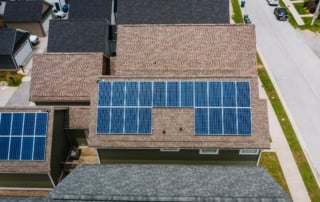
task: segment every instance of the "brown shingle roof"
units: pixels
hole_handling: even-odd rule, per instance
[[[112,69],[112,74],[119,76],[146,76],[150,75],[159,76],[190,76],[199,77],[204,76],[227,77],[247,77],[256,76],[256,58],[255,29],[254,25],[155,25],[124,25],[118,27],[116,64]]]
[[[102,74],[103,73],[104,57],[102,53],[52,53],[48,54],[43,54],[35,55],[33,61],[31,86],[30,91],[30,100],[36,102],[86,102],[90,101],[90,95],[93,84],[95,86],[94,78]]]

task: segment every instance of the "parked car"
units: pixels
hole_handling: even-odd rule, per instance
[[[278,6],[279,4],[279,0],[267,0],[269,5],[274,6]]]
[[[54,17],[57,18],[63,18],[67,15],[62,11],[58,10],[55,8],[53,8],[52,11]]]
[[[251,21],[248,14],[245,14],[243,19],[244,19],[245,24],[251,24]]]
[[[283,8],[278,7],[274,9],[274,14],[278,20],[285,21],[288,19],[288,13],[286,9],[284,8]]]
[[[30,43],[31,41],[32,46],[35,46],[40,43],[39,37],[35,35],[32,35],[32,33],[29,37]]]

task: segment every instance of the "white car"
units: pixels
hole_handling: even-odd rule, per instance
[[[269,4],[269,5],[274,6],[278,6],[279,4],[279,0],[267,0]]]
[[[63,18],[67,15],[62,11],[60,11],[55,8],[53,10],[52,8],[53,16],[56,18]]]

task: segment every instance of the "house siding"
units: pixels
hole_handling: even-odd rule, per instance
[[[199,164],[222,165],[250,165],[255,166],[258,159],[259,155],[239,155],[239,150],[220,150],[218,155],[207,155],[199,154],[199,150],[181,150],[178,152],[161,152],[160,149],[156,150],[156,149],[107,149],[98,149],[98,152],[101,164],[126,163],[149,164],[147,163],[158,164]]]

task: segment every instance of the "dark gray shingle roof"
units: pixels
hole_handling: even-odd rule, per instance
[[[42,17],[43,8],[44,2],[43,0],[33,0],[31,1],[7,1],[4,13],[4,21],[7,22],[33,22],[37,21],[37,22],[41,21]]]
[[[68,200],[77,201],[84,200],[88,201],[93,200],[116,201],[249,201],[253,202],[260,201],[291,201],[290,199],[268,173],[264,168],[254,167],[236,167],[214,166],[195,166],[173,165],[80,165],[56,187],[49,193],[48,197],[50,201]]]
[[[18,197],[10,196],[12,197],[7,196],[7,197],[5,196],[1,197],[0,195],[0,202],[45,202],[48,200],[44,197]]]
[[[111,21],[112,4],[112,0],[70,0],[69,20],[70,19],[106,19],[110,21]]]
[[[50,20],[50,26],[48,40],[48,44],[47,51],[50,52],[105,52],[106,46],[108,25],[106,20]]]
[[[117,0],[117,16],[116,23],[119,24],[197,24],[210,23],[214,24],[219,23],[229,23],[229,1],[223,0],[155,0]]]
[[[16,34],[16,29],[10,28],[6,29],[0,29],[0,55],[8,55],[12,54],[14,49],[14,45]]]

